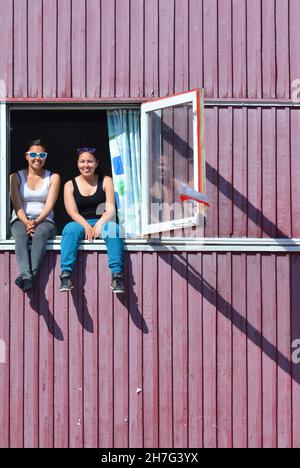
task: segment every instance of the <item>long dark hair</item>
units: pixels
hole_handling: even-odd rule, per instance
[[[40,138],[35,138],[37,139],[30,140],[27,145],[27,151],[30,147],[35,146],[41,146],[46,152],[47,150],[47,148],[44,141]]]

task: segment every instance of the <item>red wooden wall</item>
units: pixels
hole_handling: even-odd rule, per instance
[[[300,338],[299,304],[300,258],[299,254],[169,253],[130,253],[126,266],[128,293],[123,300],[113,298],[109,288],[110,280],[105,253],[81,253],[75,277],[76,287],[71,295],[58,293],[59,258],[56,253],[48,253],[35,292],[24,296],[12,283],[17,273],[14,253],[0,254],[1,302],[0,330],[7,347],[7,361],[0,365],[0,447],[8,447],[219,447],[300,447],[300,378],[299,365],[291,365],[292,340]]]

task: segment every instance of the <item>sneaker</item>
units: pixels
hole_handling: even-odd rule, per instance
[[[22,288],[23,292],[26,292],[32,289],[33,286],[32,281],[31,279],[23,279],[23,286]]]
[[[71,277],[71,273],[66,271],[67,272],[62,272],[61,276],[60,277],[61,281],[61,285],[59,291],[62,292],[69,291],[73,289],[74,288]]]
[[[15,281],[15,283],[22,291],[23,289],[23,280],[22,276],[18,276]]]
[[[123,279],[123,274],[121,273],[115,273],[117,274],[113,274],[112,277],[111,288],[113,292],[114,293],[118,294],[119,293],[125,293],[125,291]]]

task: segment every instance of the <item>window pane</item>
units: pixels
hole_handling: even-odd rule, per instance
[[[195,206],[194,202],[186,202],[181,205],[180,198],[180,188],[183,183],[194,189],[194,160],[193,137],[193,112],[192,103],[187,103],[169,108],[149,112],[149,152],[150,156],[149,177],[149,189],[150,193],[149,200],[149,212],[148,223],[153,224],[170,221],[174,221],[195,216]]]

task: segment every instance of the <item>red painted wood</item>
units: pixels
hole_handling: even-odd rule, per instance
[[[248,98],[258,97],[262,97],[262,37],[261,30],[262,26],[261,7],[261,0],[247,0],[247,64],[248,62],[247,70]]]
[[[42,6],[42,0],[27,0],[28,15],[27,16],[28,26],[27,24],[28,32],[28,45],[27,56],[28,78],[28,96],[35,98],[43,95],[42,84],[43,61],[42,48],[43,37],[42,36],[43,13]]]
[[[261,1],[262,15],[262,65],[263,87],[263,97],[274,98],[276,97],[276,67],[275,40],[276,36],[275,27],[275,4],[274,0]]]
[[[14,88],[13,97],[28,97],[28,66],[27,33],[27,0],[14,0],[14,12],[13,16],[14,22],[13,29],[14,27],[13,66]]]
[[[263,131],[262,144],[262,158],[263,164],[262,169],[262,200],[263,218],[262,222],[263,230],[263,237],[276,237],[276,134],[275,109],[264,109],[262,112],[262,127]]]
[[[10,370],[10,448],[24,448],[24,295],[14,283],[15,279],[19,274],[14,254],[10,255],[10,294],[11,298],[10,307],[10,348],[13,352],[14,359],[9,362]]]
[[[225,97],[233,97],[233,66],[232,62],[233,58],[233,52],[230,46],[232,38],[232,15],[231,0],[226,0],[218,4],[218,50],[219,72],[219,94]]]
[[[249,237],[262,237],[262,189],[261,191],[262,183],[262,138],[261,131],[262,113],[261,109],[248,109],[248,129],[247,133],[248,137],[248,159],[247,163],[248,167],[248,186],[247,197],[248,205],[247,209],[248,223],[248,227],[247,232]]]
[[[233,212],[232,208],[233,192],[233,134],[232,130],[233,124],[233,111],[231,107],[226,109],[220,109],[218,112],[219,121],[218,126],[219,133],[218,138],[221,143],[218,149],[218,166],[213,166],[216,171],[214,175],[214,182],[217,181],[217,188],[214,187],[214,195],[218,197],[215,201],[216,204],[218,199],[218,212],[219,216],[218,223],[220,236],[230,237],[233,232]],[[219,177],[217,178],[217,172]],[[212,206],[214,203],[212,200]],[[218,193],[216,190],[218,188]]]
[[[300,18],[300,3],[296,0],[291,0],[290,3],[289,15],[290,29],[289,33],[290,49],[289,47],[290,55],[290,78],[292,83],[294,80],[298,80],[300,76],[300,59],[295,47],[292,46],[293,42],[295,44],[299,43],[300,37],[300,32],[298,26]],[[299,87],[299,85],[296,86]],[[299,92],[298,95],[299,98]]]
[[[83,420],[84,415],[83,400],[84,381],[83,356],[83,292],[83,281],[84,269],[83,265],[84,257],[83,253],[79,251],[76,267],[73,274],[74,284],[74,290],[69,296],[69,428],[70,448],[83,448],[84,421]]]
[[[166,253],[158,254],[158,330],[159,352],[159,443],[159,447],[164,448],[168,448],[173,447],[174,434],[173,419],[173,404],[174,396],[173,392],[172,333],[172,269],[171,264],[172,260],[172,256]]]
[[[71,0],[58,0],[57,6],[58,4],[57,39],[57,97],[62,98],[72,97],[71,82],[72,84],[71,61]]]
[[[55,255],[55,259],[56,265],[54,281],[54,353],[54,442],[54,448],[68,448],[69,444],[69,354],[69,294],[59,293],[60,281],[59,277],[60,273],[60,256]]]
[[[129,0],[116,0],[116,10],[115,14],[116,20],[116,30],[117,32],[115,41],[117,70],[116,75],[116,95],[122,97],[129,96],[130,82],[130,7],[129,9],[130,4]]]
[[[159,23],[159,53],[158,57],[159,63],[158,62],[159,82],[159,93],[161,97],[173,94],[175,89],[174,76],[175,57],[174,52],[175,46],[174,42],[175,20],[175,4],[174,0],[167,0],[163,2],[159,2],[159,7],[158,16],[160,20]]]
[[[293,413],[292,418],[292,440],[293,448],[300,448],[300,435],[299,431],[300,423],[300,367],[298,362],[299,354],[299,342],[300,332],[300,317],[299,313],[300,295],[299,285],[300,277],[300,259],[298,255],[293,255],[290,257],[291,269],[291,324],[292,346],[292,353],[298,350],[298,351],[294,357],[298,360],[292,360],[292,409]],[[294,348],[296,344],[298,348]]]
[[[14,35],[13,22],[13,1],[8,2],[5,0],[0,0],[0,11],[5,11],[5,15],[1,13],[0,22],[0,43],[5,45],[5,47],[2,47],[0,58],[0,79],[5,82],[6,92],[7,96],[13,96],[13,39]]]
[[[185,2],[179,1],[175,1],[175,61],[174,65],[175,87],[175,93],[182,92],[182,90],[190,89],[189,76],[186,72],[189,67],[189,10],[188,6]]]
[[[234,189],[233,194],[233,231],[235,236],[240,237],[244,236],[247,231],[247,208],[248,210],[247,201],[247,109],[235,109],[233,113],[233,185]]]
[[[217,33],[217,14],[218,2],[215,0],[203,0],[203,27],[204,35],[203,33],[204,49],[204,87],[206,91],[206,96],[211,97],[217,95],[218,83],[218,64]]]
[[[291,121],[291,138],[290,142],[291,146],[291,193],[292,215],[292,236],[297,238],[300,234],[300,227],[297,221],[300,215],[300,171],[299,158],[298,158],[300,147],[300,114],[293,109],[292,109],[290,113]]]
[[[202,296],[203,292],[201,264],[201,257],[194,253],[188,254],[187,261],[188,270],[187,274],[188,288],[188,377],[188,447],[193,448],[199,448],[203,447],[203,335],[203,327]]]
[[[276,368],[276,354],[277,340],[276,325],[277,315],[276,292],[279,284],[276,277],[276,266],[274,257],[267,255],[262,255],[262,331],[264,339],[268,342],[263,345],[262,369],[263,380],[262,385],[263,417],[263,446],[267,448],[276,448],[277,444],[277,388],[276,381],[277,377]]]
[[[130,5],[130,84],[130,96],[136,97],[140,97],[144,96],[144,10],[143,3],[138,0],[131,0]]]
[[[83,266],[84,270],[83,293],[83,347],[84,351],[83,356],[83,374],[84,378],[83,395],[83,402],[84,440],[84,448],[92,448],[97,446],[99,438],[98,433],[98,404],[99,400],[98,375],[98,310],[98,293],[99,289],[98,276],[98,256],[96,252],[86,255],[86,261]],[[95,272],[92,278],[88,278],[87,272]]]
[[[143,254],[143,300],[142,304],[143,320],[142,328],[143,354],[143,428],[143,444],[145,448],[155,448],[159,447],[159,373],[159,353],[160,351],[158,339],[158,263],[157,256],[153,256],[150,252]]]
[[[245,61],[246,53],[246,14],[246,3],[238,0],[233,0],[232,5],[232,40],[234,45],[233,64],[233,97],[242,97],[246,95],[247,91],[246,60]]]
[[[101,96],[111,97],[115,96],[115,81],[117,72],[115,62],[115,33],[116,35],[115,26],[115,0],[102,0],[101,3],[101,62],[104,66],[101,69]]]
[[[289,89],[291,83],[290,76],[290,58],[286,51],[289,50],[289,4],[283,0],[276,0],[275,4],[276,12],[276,62],[280,63],[280,67],[277,67],[276,92],[276,97],[288,98],[290,94]]]
[[[101,2],[98,0],[87,0],[86,5],[86,78],[87,96],[97,98],[99,98],[101,93]]]
[[[206,110],[206,140],[205,144],[206,150],[206,175],[207,179],[206,186],[206,192],[210,203],[209,214],[206,218],[205,231],[205,236],[210,237],[218,236],[218,198],[219,194],[218,185],[218,153],[219,149],[218,142],[218,117],[219,119],[218,109],[216,107]]]
[[[246,323],[247,319],[246,298],[246,266],[245,262],[246,258],[244,254],[238,255],[232,254],[232,312],[234,319],[234,323],[232,339],[233,369],[232,402],[233,436],[233,448],[247,447],[247,437],[248,439],[246,420],[247,422],[247,347],[246,334],[247,330]]]
[[[85,0],[72,0],[72,9],[71,38],[71,59],[72,63],[71,67],[72,79],[72,97],[77,97],[82,98],[86,96],[86,90],[87,82],[86,77],[87,73],[86,56],[87,51],[86,46],[86,4]]]
[[[53,413],[54,401],[53,397],[54,395],[54,342],[53,335],[48,332],[48,328],[51,328],[53,317],[52,313],[54,306],[53,275],[54,259],[54,254],[50,253],[43,263],[38,281],[37,296],[37,300],[41,306],[39,310],[40,319],[39,322],[39,444],[40,448],[53,448],[54,444],[54,411]]]
[[[114,439],[114,363],[113,357],[114,349],[114,324],[113,320],[114,314],[112,294],[110,288],[111,277],[110,272],[107,266],[107,261],[106,254],[104,253],[98,257],[98,283],[99,287],[98,298],[98,333],[99,377],[98,393],[99,407],[99,447],[113,447]]]
[[[216,253],[209,255],[204,253],[202,259],[203,295],[203,379],[204,387],[203,394],[204,442],[204,446],[208,448],[217,448],[217,371],[216,367],[217,357],[217,311],[216,306],[217,302],[216,285]]]
[[[183,448],[188,447],[188,377],[187,373],[188,365],[188,339],[187,332],[188,328],[187,313],[187,285],[186,281],[187,275],[186,254],[172,255],[172,287],[173,295],[172,299],[173,303],[172,310],[172,335],[173,357],[173,416],[174,438],[174,447],[179,448]]]
[[[232,315],[231,311],[232,295],[232,284],[231,280],[232,276],[231,253],[218,255],[217,272],[217,289],[218,293],[217,300],[218,307],[217,324],[217,420],[218,442],[218,448],[231,448],[233,443],[232,422],[232,398],[226,397],[233,393],[232,382]]]
[[[289,310],[291,302],[291,297],[289,284],[290,282],[290,264],[288,255],[277,256],[277,263],[276,268],[277,274],[277,308],[278,312],[277,319],[277,346],[279,353],[278,359],[279,363],[284,363],[280,356],[283,355],[289,362],[291,353],[291,327],[290,314],[281,312],[285,310]],[[292,385],[291,372],[292,368],[290,364],[286,373],[279,365],[277,378],[278,394],[278,412],[277,416],[278,420],[278,448],[292,448]],[[278,283],[278,278],[281,282]]]
[[[262,302],[261,277],[261,254],[248,255],[247,262],[247,321],[247,360],[248,368],[247,372],[248,384],[247,392],[248,404],[248,448],[260,448],[263,446],[262,435],[262,346],[262,310],[261,306]]]
[[[42,96],[46,98],[55,98],[57,95],[57,25],[58,18],[57,17],[58,12],[57,5],[58,5],[56,0],[52,0],[42,3],[42,11],[43,13],[42,18],[43,22],[42,27],[42,58],[43,62],[42,75],[42,90],[43,88]]]
[[[290,134],[290,110],[286,108],[284,109],[278,109],[276,114],[277,124],[276,130],[277,144],[277,160],[276,164],[277,174],[277,236],[280,237],[291,236],[292,232],[291,225],[291,185],[290,144],[289,136]]]
[[[2,382],[0,396],[0,421],[2,436],[0,439],[0,447],[5,448],[9,447],[9,426],[9,394],[10,372],[9,366],[10,358],[9,352],[10,348],[10,308],[9,287],[10,283],[9,278],[9,252],[5,253],[1,253],[0,258],[0,279],[1,283],[0,296],[1,309],[0,320],[0,339],[1,343],[0,366],[0,382]]]
[[[189,80],[189,84],[191,89],[199,88],[203,88],[203,43],[202,39],[203,27],[203,0],[190,0],[189,7],[189,55],[190,59],[189,68],[190,75]]]
[[[158,0],[149,0],[144,3],[145,26],[144,31],[144,52],[145,62],[144,75],[144,92],[146,97],[151,98],[158,97],[159,86],[158,77],[158,63],[159,53],[158,34],[159,36],[158,27]]]

